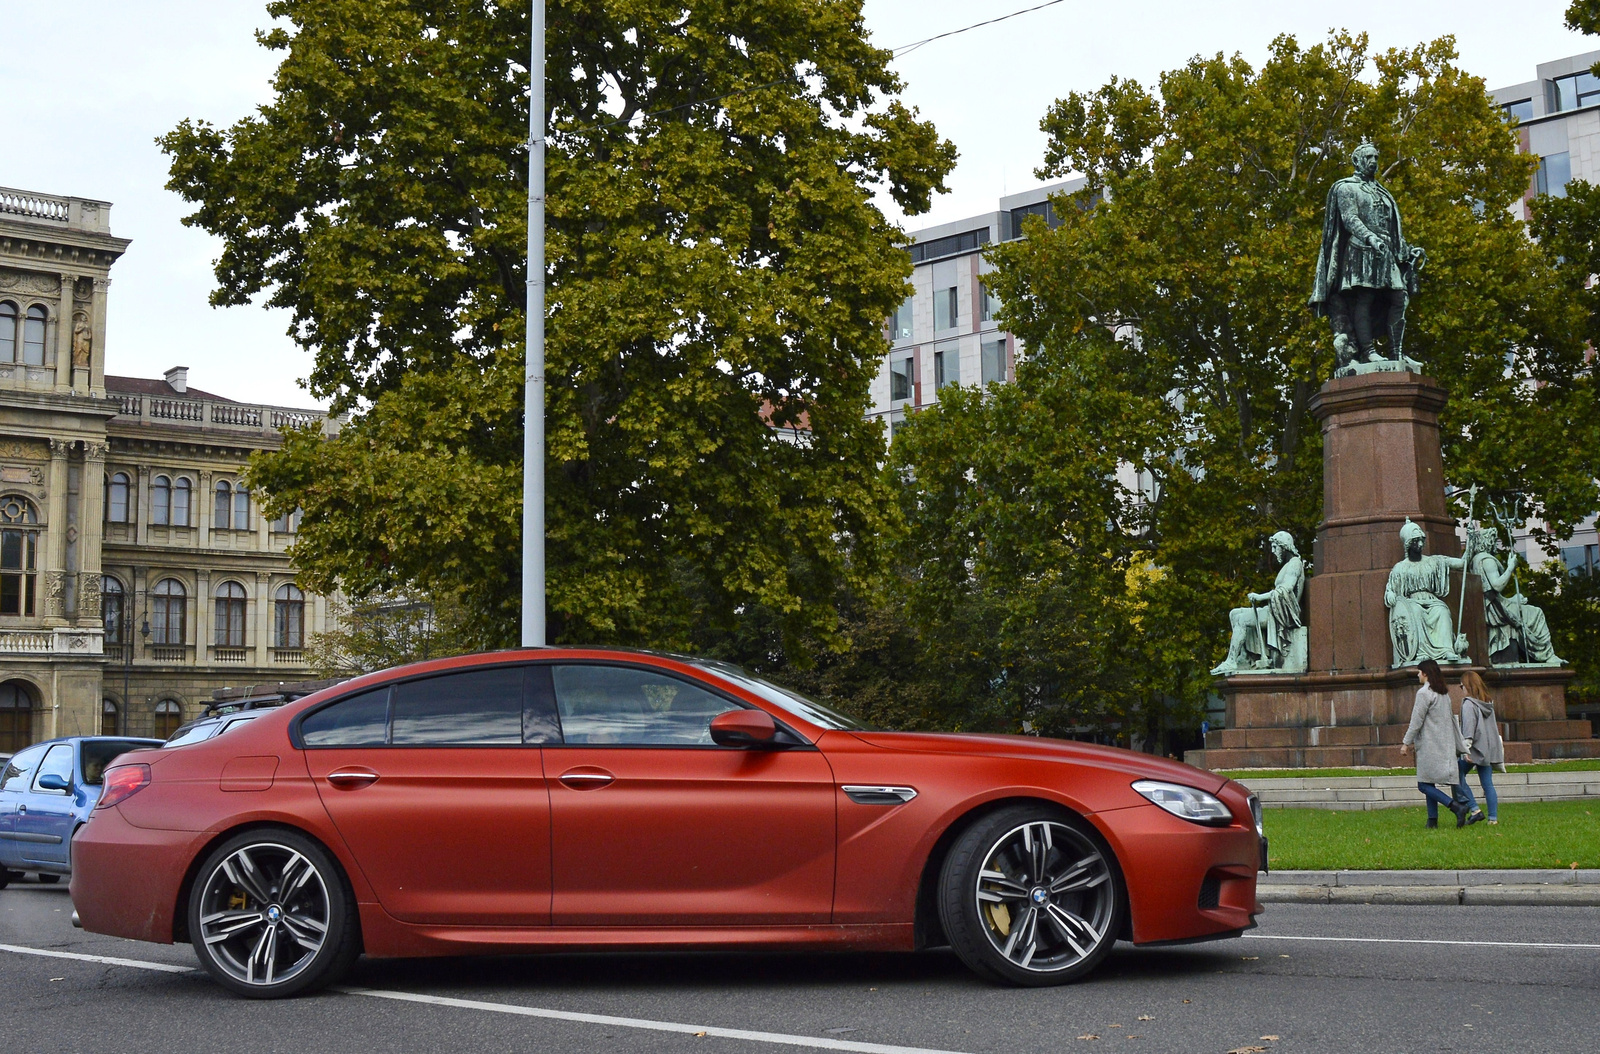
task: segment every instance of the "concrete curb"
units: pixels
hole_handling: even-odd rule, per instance
[[[1419,871],[1282,871],[1258,877],[1257,896],[1262,903],[1490,906],[1541,906],[1600,907],[1600,870],[1527,870]]]

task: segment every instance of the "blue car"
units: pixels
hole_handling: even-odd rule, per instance
[[[0,889],[26,872],[36,872],[42,882],[58,882],[61,876],[70,874],[71,838],[99,800],[103,773],[114,758],[133,750],[162,746],[161,739],[98,736],[61,738],[38,743],[16,753],[6,763],[0,778]]]

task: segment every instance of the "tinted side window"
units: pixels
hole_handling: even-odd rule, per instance
[[[711,718],[738,706],[688,682],[661,672],[635,667],[574,665],[553,667],[554,688],[566,744],[667,745],[712,745],[708,727]]]
[[[18,752],[9,761],[0,780],[0,790],[21,792],[26,790],[30,776],[46,750],[42,745]]]
[[[67,793],[63,791],[45,791],[38,787],[38,780],[45,775],[57,775],[64,779],[70,786],[73,773],[73,751],[71,745],[63,743],[52,746],[37,770],[32,783],[33,789],[42,793]]]
[[[467,671],[402,683],[394,688],[392,744],[398,746],[491,745],[520,745],[523,741],[523,667],[504,667]]]
[[[300,726],[302,740],[307,747],[360,746],[384,745],[387,737],[389,688],[385,686],[347,698],[317,711],[303,719]]]

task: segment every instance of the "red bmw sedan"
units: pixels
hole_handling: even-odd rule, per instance
[[[1256,876],[1266,857],[1258,804],[1243,786],[1202,770],[1129,751],[1035,737],[881,732],[727,664],[658,654],[589,649],[534,649],[438,660],[365,676],[293,702],[218,738],[123,757],[107,772],[100,804],[74,840],[71,894],[84,929],[152,942],[191,941],[204,968],[224,986],[249,997],[283,997],[335,981],[359,955],[402,957],[571,950],[688,948],[909,950],[947,944],[978,974],[1018,985],[1062,984],[1092,971],[1119,938],[1141,944],[1233,937],[1254,924]]]

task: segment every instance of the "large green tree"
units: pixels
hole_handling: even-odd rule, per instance
[[[1050,141],[1040,177],[1083,173],[1088,186],[1057,205],[1058,229],[1033,220],[1027,238],[995,249],[1004,322],[1035,349],[1061,349],[1084,390],[1120,394],[1143,413],[1130,463],[1153,478],[1153,500],[1128,508],[1121,527],[1144,538],[1163,575],[1152,586],[1152,601],[1169,617],[1151,624],[1152,633],[1211,641],[1186,658],[1191,693],[1203,690],[1205,669],[1221,655],[1228,609],[1271,574],[1263,540],[1274,530],[1289,529],[1307,556],[1321,507],[1321,441],[1308,404],[1332,370],[1332,336],[1307,307],[1329,185],[1350,172],[1350,153],[1365,139],[1379,146],[1382,179],[1399,200],[1409,239],[1430,254],[1408,316],[1407,349],[1451,394],[1443,419],[1444,453],[1451,482],[1480,484],[1496,495],[1524,492],[1549,533],[1559,535],[1600,504],[1600,404],[1585,359],[1583,311],[1564,287],[1551,254],[1529,239],[1519,213],[1535,160],[1518,153],[1515,135],[1479,80],[1457,68],[1452,40],[1374,55],[1364,37],[1339,33],[1310,48],[1279,36],[1259,70],[1237,57],[1201,57],[1162,75],[1155,91],[1121,79],[1057,102],[1042,122]],[[1076,355],[1090,329],[1117,333],[1111,354]],[[1111,430],[1124,447],[1127,424]]]
[[[874,571],[894,507],[877,470],[882,430],[865,420],[869,383],[883,352],[882,320],[904,298],[910,266],[899,234],[871,203],[881,189],[911,214],[926,207],[954,162],[954,149],[898,102],[889,53],[867,42],[858,0],[553,0],[548,4],[549,514],[550,606],[555,639],[676,644],[754,604],[774,613],[786,641],[835,641],[836,596]],[[488,0],[275,0],[263,45],[282,54],[270,102],[226,130],[187,120],[161,141],[171,158],[171,187],[197,207],[187,221],[222,238],[214,303],[260,299],[293,313],[293,336],[316,356],[309,389],[354,417],[335,441],[299,434],[251,469],[276,504],[306,511],[294,556],[310,584],[362,596],[403,586],[453,600],[480,645],[514,641],[518,606],[529,4]],[[788,441],[781,426],[803,426],[801,442]]]

